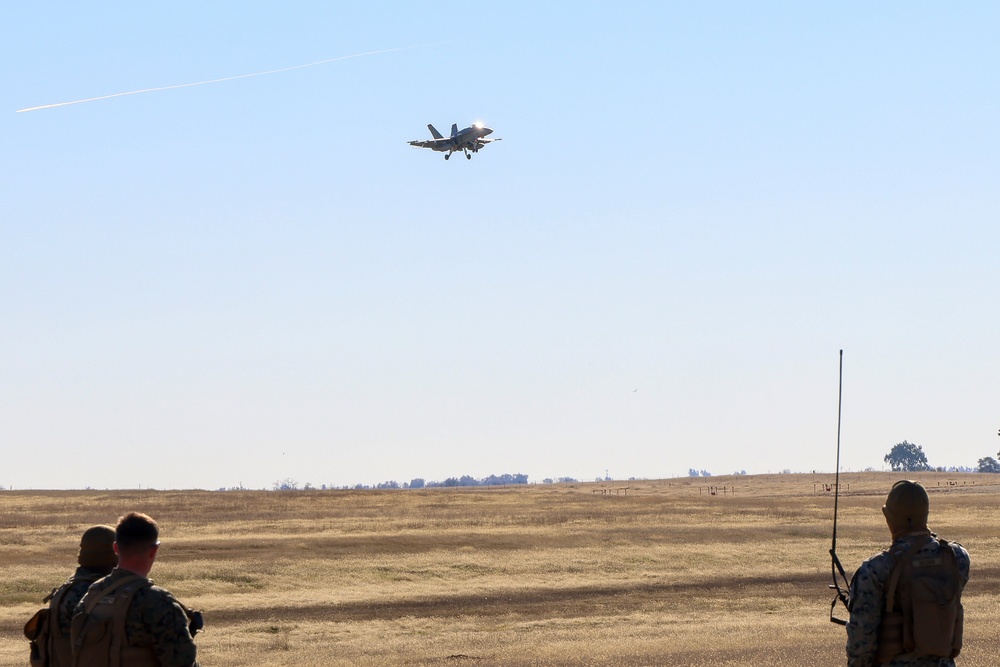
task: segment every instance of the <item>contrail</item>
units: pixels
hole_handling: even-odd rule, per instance
[[[277,69],[196,82],[143,89],[106,95],[84,99],[56,103],[26,108],[17,110],[16,113],[20,113],[72,105],[144,93],[205,85],[284,72],[316,66],[333,62],[373,55],[417,48],[424,45],[413,46],[371,51],[322,60],[310,63]]]

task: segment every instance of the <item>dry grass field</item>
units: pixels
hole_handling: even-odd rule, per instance
[[[160,521],[162,545],[151,578],[206,615],[207,631],[198,637],[200,662],[206,666],[279,665],[686,665],[843,665],[844,629],[829,622],[829,556],[833,496],[823,486],[833,475],[775,475],[475,489],[435,489],[407,491],[189,492],[0,492],[0,665],[26,665],[27,645],[20,630],[49,589],[72,573],[80,533],[93,523],[112,523],[123,511],[142,510]],[[966,593],[966,647],[959,664],[971,667],[1000,665],[1000,613],[1000,476],[924,474],[917,476],[932,494],[931,527],[970,548],[974,572]],[[839,553],[849,571],[889,542],[879,509],[895,475],[886,473],[842,474]]]

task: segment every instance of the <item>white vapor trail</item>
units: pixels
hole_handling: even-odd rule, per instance
[[[423,45],[372,51],[337,57],[300,65],[265,71],[196,82],[149,88],[100,96],[84,99],[56,103],[26,108],[17,110],[16,113],[21,113],[84,103],[144,93],[176,89],[210,84],[284,72],[316,66],[333,62],[373,55],[416,48]]]

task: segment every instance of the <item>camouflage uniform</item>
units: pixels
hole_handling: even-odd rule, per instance
[[[893,560],[888,552],[882,552],[865,561],[855,573],[851,583],[850,606],[850,620],[847,626],[848,643],[846,647],[849,667],[872,667],[876,666],[877,634],[885,602],[884,588],[893,566]],[[889,667],[954,667],[955,661],[949,658],[919,657],[901,656],[885,664]],[[969,579],[970,557],[966,549],[953,541],[950,546],[954,550],[960,574],[965,582]],[[928,533],[923,531],[896,539],[890,549],[902,548],[906,552],[919,540]],[[933,539],[919,553],[924,556],[933,556],[939,552],[940,544]]]
[[[151,585],[142,587],[134,594],[126,619],[124,645],[134,647],[151,647],[161,667],[198,667],[196,660],[196,647],[189,630],[188,621],[184,608],[170,592],[158,586]],[[123,578],[134,575],[134,573],[116,567],[111,574],[91,586],[92,594],[101,591]],[[76,613],[81,613],[84,607],[81,603],[76,609]]]
[[[76,606],[93,583],[109,574],[114,569],[110,567],[96,568],[78,567],[71,580],[66,583],[70,586],[61,599],[57,614],[59,634],[68,640],[72,618]]]

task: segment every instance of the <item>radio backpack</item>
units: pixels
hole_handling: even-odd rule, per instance
[[[902,654],[951,658],[957,657],[962,647],[964,618],[961,596],[965,583],[960,572],[954,550],[946,540],[930,536],[913,545],[909,552],[891,552],[895,562],[886,584],[885,608],[879,630],[877,664],[883,664]],[[935,539],[939,544],[938,554],[921,556],[920,552]]]
[[[73,617],[71,632],[74,667],[140,667],[140,663],[130,659],[126,665],[122,659],[123,651],[129,650],[125,643],[125,627],[128,611],[133,597],[137,591],[151,584],[149,580],[139,575],[132,575],[122,578],[101,591],[90,590],[81,602],[84,608]],[[156,664],[154,656],[151,664]]]

